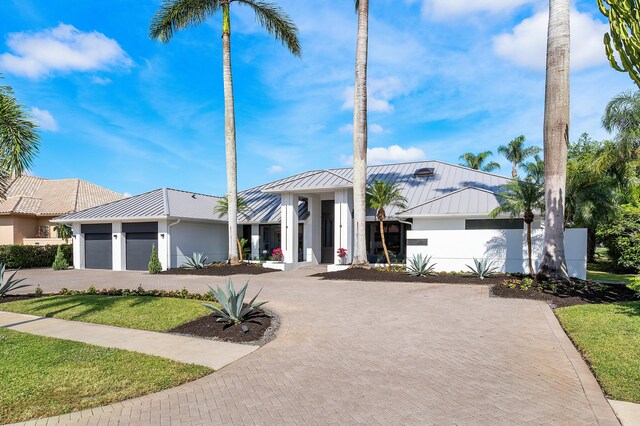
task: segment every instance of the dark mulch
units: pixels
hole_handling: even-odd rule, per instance
[[[246,275],[255,275],[273,272],[277,272],[277,270],[262,267],[261,265],[255,264],[242,264],[233,266],[226,264],[212,264],[212,265],[199,269],[175,268],[160,272],[160,274],[179,275],[192,275],[215,276]]]
[[[638,300],[638,295],[633,291],[623,285],[617,284],[602,284],[579,280],[575,280],[572,285],[559,285],[555,290],[544,284],[542,290],[537,289],[533,286],[524,291],[519,288],[511,288],[499,284],[491,287],[491,296],[496,297],[539,300],[548,302],[553,307],[563,307],[584,304],[589,304],[623,302],[634,301]]]
[[[215,321],[219,317],[215,314],[211,314],[194,320],[184,324],[169,331],[171,333],[207,338],[236,343],[252,343],[261,345],[267,342],[273,338],[278,324],[276,317],[262,310],[258,310],[256,314],[249,320],[237,325],[231,325],[227,323]],[[248,331],[244,332],[242,328],[243,325],[248,327]]]
[[[318,273],[311,276],[321,278],[324,280],[338,280],[359,281],[382,282],[401,282],[424,283],[466,284],[472,284],[491,285],[499,283],[510,277],[503,275],[497,275],[486,278],[482,280],[474,276],[462,274],[440,274],[424,277],[416,277],[403,272],[399,272],[387,271],[379,269],[350,268],[342,271]]]

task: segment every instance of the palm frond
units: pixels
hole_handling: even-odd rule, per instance
[[[218,202],[213,209],[214,214],[217,214],[219,218],[223,217],[224,215],[228,214],[228,195],[224,195]],[[242,197],[237,197],[237,211],[238,215],[248,218],[248,216],[252,210],[249,206],[246,200]]]
[[[211,16],[221,9],[221,0],[164,0],[152,19],[149,30],[149,37],[154,40],[157,40],[163,43],[168,43],[173,37],[177,31],[203,23]]]
[[[264,29],[282,43],[295,56],[300,57],[302,52],[300,42],[298,36],[298,28],[292,20],[281,7],[275,4],[259,0],[231,0],[250,7],[254,12],[258,21]]]

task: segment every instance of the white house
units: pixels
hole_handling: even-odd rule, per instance
[[[442,271],[461,271],[476,258],[492,258],[504,272],[526,272],[526,240],[523,220],[504,217],[490,219],[489,214],[499,203],[496,192],[510,180],[505,177],[437,161],[418,162],[373,166],[368,167],[368,181],[382,180],[397,183],[407,200],[407,208],[400,211],[393,207],[387,209],[388,218],[385,222],[385,237],[390,251],[399,259],[410,258],[418,253],[428,254]],[[153,191],[58,218],[53,221],[72,224],[74,229],[74,264],[80,268],[93,268],[145,270],[152,244],[156,244],[163,269],[178,267],[194,252],[202,252],[213,262],[227,259],[228,231],[226,217],[217,217],[212,210],[221,198],[171,189],[159,189]],[[238,234],[251,242],[251,258],[267,258],[276,247],[284,251],[284,269],[292,269],[305,264],[338,264],[337,248],[347,249],[347,263],[352,255],[354,235],[352,173],[350,168],[308,171],[240,192],[249,208],[239,216]],[[586,229],[569,229],[565,241],[570,275],[582,278],[586,277]],[[381,238],[373,211],[368,211],[366,231],[368,252],[372,262],[382,258]],[[534,224],[534,259],[538,260],[541,244],[541,224],[539,217]]]

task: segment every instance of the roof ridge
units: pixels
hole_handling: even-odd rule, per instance
[[[168,187],[162,188],[164,189],[179,192],[198,195],[215,198],[223,198],[223,197],[215,195],[201,193],[190,191],[178,189]]]

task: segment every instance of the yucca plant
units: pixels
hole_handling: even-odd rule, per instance
[[[227,292],[218,287],[215,290],[212,286],[208,286],[222,308],[209,304],[203,305],[212,310],[221,317],[216,320],[218,322],[227,322],[233,324],[239,324],[251,318],[256,313],[256,309],[269,302],[264,302],[254,303],[262,288],[249,303],[245,304],[244,299],[248,285],[248,281],[239,292],[236,292],[230,278],[227,283]]]
[[[407,268],[407,273],[413,276],[423,276],[435,275],[435,268],[436,264],[431,262],[432,256],[423,256],[422,254],[418,254],[413,257],[408,261]]]
[[[208,257],[201,253],[196,253],[194,252],[192,257],[187,257],[185,263],[181,266],[188,269],[201,269],[205,267],[207,263]]]
[[[18,271],[16,271],[4,282],[5,265],[0,263],[0,297],[4,297],[11,291],[30,286],[27,284],[23,284],[17,285],[21,282],[25,280],[25,278],[19,279],[14,279],[14,277]]]
[[[465,265],[470,269],[473,274],[482,280],[486,277],[493,275],[498,270],[494,265],[494,261],[485,258],[479,259],[473,258],[475,267],[470,265]]]

